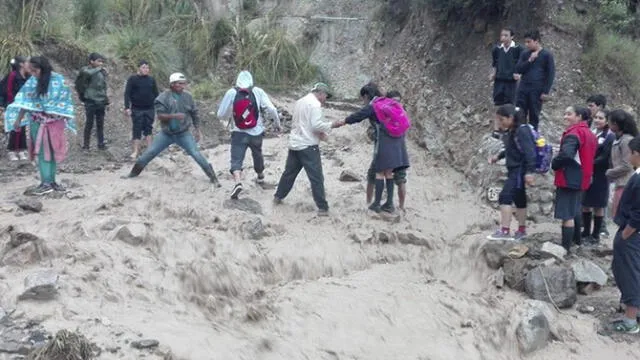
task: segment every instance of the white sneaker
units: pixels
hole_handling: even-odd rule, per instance
[[[18,155],[14,152],[9,152],[8,155],[9,160],[12,161],[17,161],[19,160]]]
[[[23,151],[18,154],[19,160],[23,161],[27,161],[28,160],[28,156],[26,152],[24,151]]]

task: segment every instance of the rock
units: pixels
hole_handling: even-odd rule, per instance
[[[359,182],[361,181],[361,177],[357,174],[354,172],[350,170],[343,170],[340,175],[339,180],[343,182]]]
[[[474,325],[473,321],[469,320],[466,320],[461,322],[461,327],[464,328],[473,328],[474,326]]]
[[[601,289],[601,286],[595,283],[578,283],[578,293],[584,295],[590,295],[597,291]]]
[[[525,291],[525,280],[528,273],[533,269],[540,265],[539,263],[533,260],[526,258],[520,259],[507,259],[504,263],[503,269],[504,271],[504,278],[506,285],[515,290],[520,291]]]
[[[560,260],[564,259],[567,253],[567,250],[561,246],[553,243],[551,242],[546,242],[542,245],[541,250],[543,252],[549,254]]]
[[[50,253],[43,240],[39,239],[34,241],[30,241],[17,247],[6,250],[0,259],[0,265],[7,266],[24,267],[24,266],[36,264],[48,257]]]
[[[75,200],[82,199],[86,197],[86,194],[83,193],[78,191],[69,191],[65,193],[65,196],[70,200]]]
[[[154,348],[159,346],[159,341],[151,339],[144,339],[146,340],[133,341],[131,344],[132,347],[138,349],[147,349]]]
[[[577,311],[584,314],[590,314],[594,312],[595,312],[595,307],[586,305],[580,305],[577,307]]]
[[[434,246],[433,246],[432,242],[425,238],[419,236],[414,233],[410,232],[405,233],[397,232],[396,235],[398,242],[405,245],[412,245],[424,247],[430,250],[434,250]]]
[[[13,354],[28,355],[31,350],[31,346],[24,341],[25,337],[25,333],[19,329],[15,328],[8,328],[1,332],[0,343],[0,353]]]
[[[541,301],[528,300],[522,305],[517,307],[512,314],[511,319],[512,327],[515,327],[515,334],[521,353],[528,354],[543,348],[555,337],[555,330],[552,325],[555,320],[552,310],[549,305]]]
[[[124,225],[120,227],[117,231],[115,235],[115,239],[119,240],[134,246],[139,246],[146,242],[148,234],[147,228],[145,224],[137,223],[131,223],[133,224]]]
[[[246,238],[253,240],[259,240],[268,235],[268,234],[264,226],[260,217],[254,217],[243,222],[240,226],[240,231],[244,234]]]
[[[231,210],[237,210],[257,215],[262,215],[263,213],[262,207],[260,203],[255,200],[248,198],[240,198],[235,200],[231,199],[225,200],[223,204],[223,208]]]
[[[11,248],[15,248],[32,241],[39,241],[40,239],[39,237],[33,234],[24,232],[12,232],[14,231],[10,232],[10,240],[9,244]]]
[[[572,264],[572,268],[577,282],[588,283],[594,283],[602,286],[606,285],[608,278],[607,274],[597,265],[590,261],[585,259],[580,260]]]
[[[551,300],[560,308],[565,308],[573,306],[577,300],[577,287],[573,270],[563,267],[555,266],[549,267],[537,267],[528,273],[525,279],[525,291],[532,299],[551,302]]]
[[[36,199],[28,198],[25,198],[21,199],[16,202],[17,206],[26,211],[38,213],[42,211],[43,207],[43,206],[42,202]]]
[[[505,269],[501,268],[492,276],[492,283],[498,288],[503,288],[505,283],[505,275],[504,270]]]
[[[485,260],[490,268],[495,270],[500,269],[504,265],[505,261],[509,258],[507,249],[504,245],[497,243],[491,242],[485,244],[482,248],[482,253]]]
[[[0,323],[1,323],[6,319],[7,315],[6,311],[1,307],[0,308]]]
[[[20,300],[27,300],[31,299],[36,300],[51,300],[57,295],[58,289],[58,274],[52,271],[40,271],[29,275],[25,280],[25,292],[17,298]]]

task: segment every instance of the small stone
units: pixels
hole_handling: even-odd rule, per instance
[[[350,170],[343,170],[340,175],[339,180],[343,182],[360,182],[361,180],[360,176],[354,172]]]
[[[515,328],[515,333],[520,351],[525,355],[544,348],[553,337],[554,332],[552,326],[554,319],[553,313],[549,305],[541,301],[529,300],[514,310],[511,317],[511,321]]]
[[[474,325],[473,321],[469,320],[464,320],[466,321],[462,321],[461,326],[463,328],[473,328],[474,326]]]
[[[26,211],[38,213],[42,211],[43,207],[43,206],[42,202],[36,199],[28,198],[25,198],[21,199],[16,202],[17,206]]]
[[[589,260],[582,259],[572,264],[572,268],[577,282],[588,283],[595,283],[601,286],[606,285],[608,278],[607,274],[597,265]]]
[[[542,245],[541,250],[543,252],[549,254],[560,260],[563,260],[567,253],[567,250],[561,246],[558,245],[551,242],[546,242]]]
[[[578,283],[578,292],[582,295],[587,295],[587,296],[591,295],[595,292],[600,290],[601,289],[600,285],[599,285],[595,283]]]
[[[25,280],[25,292],[19,296],[18,300],[27,300],[31,299],[36,300],[51,300],[57,295],[58,289],[57,283],[58,281],[58,274],[52,271],[41,271],[29,275]]]
[[[131,342],[132,347],[140,350],[154,348],[159,346],[159,341],[151,339],[146,339],[144,340],[140,340]]]
[[[434,247],[431,241],[424,237],[420,236],[415,233],[411,232],[397,232],[396,235],[398,242],[405,245],[413,245],[417,246],[424,247],[430,250],[434,250]]]
[[[146,241],[147,237],[147,229],[146,225],[139,223],[135,223],[122,226],[118,229],[116,233],[114,238],[134,246],[142,245]]]
[[[253,217],[243,222],[240,226],[241,233],[247,238],[253,240],[259,240],[268,235],[268,234],[260,217]]]
[[[82,199],[86,197],[86,194],[80,192],[74,191],[69,191],[65,193],[65,196],[70,200],[75,200]]]
[[[586,305],[580,305],[577,307],[577,311],[584,314],[590,314],[596,311],[595,307]]]
[[[257,215],[262,215],[263,213],[262,205],[255,200],[248,198],[240,198],[235,200],[231,199],[225,200],[223,204],[223,208],[231,210],[237,210]]]

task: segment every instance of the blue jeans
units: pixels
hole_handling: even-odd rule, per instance
[[[204,156],[198,151],[195,139],[190,131],[186,131],[176,134],[169,134],[161,130],[154,138],[151,145],[139,158],[136,162],[137,165],[144,167],[163,151],[173,144],[176,144],[186,151],[198,164],[208,176],[209,174],[210,164]]]

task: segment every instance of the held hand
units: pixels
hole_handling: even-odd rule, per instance
[[[521,78],[521,74],[514,74],[513,77],[514,80],[519,81]]]
[[[337,120],[333,122],[331,127],[334,128],[338,128],[343,126],[347,123],[343,120]]]
[[[622,239],[624,240],[628,240],[635,232],[635,230],[634,230],[628,226],[626,226],[623,231],[622,234]]]
[[[197,128],[194,132],[194,137],[196,142],[199,143],[202,138],[202,134],[200,130],[198,129]]]
[[[531,53],[530,57],[528,61],[531,62],[535,61],[537,58],[539,54],[539,51],[534,51],[536,52]]]
[[[170,115],[175,119],[179,120],[183,120],[185,118],[185,114],[183,113],[178,113]]]
[[[326,133],[322,132],[318,133],[317,134],[318,138],[322,141],[325,141],[325,143],[328,139],[328,135]]]
[[[529,174],[525,175],[525,182],[527,187],[534,186],[535,182],[534,176],[532,174]]]

